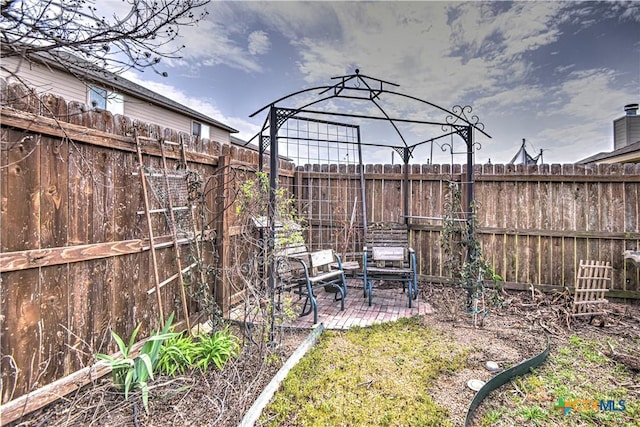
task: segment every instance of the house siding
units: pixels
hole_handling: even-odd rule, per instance
[[[39,64],[31,63],[12,57],[2,58],[3,67],[20,76],[20,78],[40,94],[48,93],[63,97],[67,102],[76,101],[86,104],[88,99],[88,89],[87,85],[67,72],[47,67]],[[123,96],[124,105],[123,107],[124,115],[132,119],[173,129],[180,132],[191,134],[191,123],[193,119],[191,116],[170,110],[136,97],[127,93],[118,92]],[[230,131],[215,126],[211,123],[207,123],[210,127],[210,140],[226,144],[230,144]],[[8,83],[18,82],[18,80],[5,70],[0,70],[0,77],[4,78]],[[111,90],[108,84],[100,85],[96,84]],[[194,120],[202,122],[201,119]]]
[[[201,122],[201,120],[180,114],[142,100],[129,96],[125,95],[124,110],[124,114],[129,117],[138,119],[144,122],[155,124],[189,134],[191,134],[192,124],[193,120]],[[209,123],[207,123],[210,127],[210,140],[226,144],[230,144],[230,133],[223,129],[216,127]]]
[[[2,58],[3,67],[20,76],[20,78],[27,83],[40,94],[48,93],[63,97],[67,102],[74,101],[85,103],[87,102],[87,86],[81,81],[67,73],[38,64],[29,62],[13,57]],[[0,69],[0,76],[10,83],[19,82],[19,80],[4,69]]]
[[[632,116],[627,118],[627,137],[628,145],[636,142],[640,141],[640,116]]]
[[[619,149],[627,145],[626,130],[626,122],[624,117],[614,121],[614,150]]]
[[[140,120],[147,123],[159,125],[163,127],[171,128],[181,132],[191,133],[191,118],[187,116],[167,110],[161,107],[128,95],[124,95],[124,115],[134,119]]]
[[[218,143],[230,144],[230,134],[229,132],[224,130],[217,127],[212,126],[210,130],[210,140],[213,141],[220,142]]]

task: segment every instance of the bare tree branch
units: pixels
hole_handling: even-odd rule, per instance
[[[150,68],[158,72],[157,66],[163,58],[178,58],[179,51],[185,46],[176,45],[180,27],[195,25],[208,14],[204,7],[210,0],[124,0],[120,2],[100,2],[101,10],[96,5],[96,0],[3,0],[0,4],[0,41],[3,57],[19,57],[32,63],[39,54],[55,51],[66,52],[116,73],[132,68],[139,70]],[[105,5],[118,6],[118,11],[106,13]]]

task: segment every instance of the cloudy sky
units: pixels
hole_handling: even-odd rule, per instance
[[[524,138],[532,155],[543,149],[545,163],[573,162],[599,152],[612,150],[612,121],[624,114],[623,105],[640,102],[640,2],[327,2],[212,2],[207,7],[209,15],[198,27],[182,29],[183,59],[164,62],[168,77],[148,72],[135,75],[130,72],[126,76],[240,130],[239,137],[247,140],[259,130],[267,113],[250,118],[252,113],[282,96],[306,88],[336,83],[330,78],[354,73],[356,67],[363,74],[401,85],[393,90],[451,109],[455,105],[470,105],[492,138],[476,135],[483,148],[476,153],[476,162],[508,163]],[[393,117],[423,117],[423,107],[413,102],[380,99]],[[394,134],[360,123],[363,141],[403,145]],[[411,129],[405,138],[410,145],[434,136],[433,130]],[[448,163],[451,156],[435,147],[433,163]],[[427,163],[431,150],[416,151],[415,163]],[[374,161],[390,162],[389,150],[376,153]],[[371,106],[365,104],[360,111],[366,113]]]

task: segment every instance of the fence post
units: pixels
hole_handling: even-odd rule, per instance
[[[229,179],[229,173],[231,161],[230,155],[219,156],[218,167],[220,171],[221,189],[217,197],[216,203],[218,203],[220,213],[217,219],[217,228],[216,250],[218,254],[218,266],[219,270],[218,279],[215,283],[214,293],[216,302],[222,311],[222,315],[225,319],[229,316],[230,304],[230,290],[228,273],[231,266],[230,253],[230,210],[225,206],[232,198],[232,192],[231,183]]]

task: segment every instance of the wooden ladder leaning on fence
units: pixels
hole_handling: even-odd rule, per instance
[[[605,294],[609,291],[611,283],[611,272],[612,268],[610,262],[594,261],[586,261],[580,260],[574,292],[574,297],[571,317],[590,316],[590,323],[596,316],[605,316],[604,305],[608,303]],[[604,325],[604,317],[602,325]]]
[[[194,239],[197,258],[201,260],[201,252],[197,239],[196,223],[193,210],[187,200],[186,178],[187,166],[187,159],[184,140],[181,135],[178,142],[168,141],[164,139],[139,136],[136,132],[135,140],[139,164],[144,204],[144,210],[137,213],[145,215],[148,228],[148,234],[155,286],[147,291],[148,294],[156,293],[161,324],[165,323],[160,289],[166,285],[177,279],[179,283],[181,303],[186,324],[186,331],[191,331],[184,279],[184,275],[198,265],[197,261],[183,268],[181,260],[181,245],[187,240]],[[171,243],[174,249],[177,268],[177,272],[169,277],[160,281],[156,249],[167,245],[156,245],[152,214],[164,213],[171,233]],[[143,144],[158,147],[162,163],[161,168],[153,169],[144,165]],[[185,168],[167,170],[167,157],[166,152],[167,146],[180,149],[180,159]],[[160,208],[152,208],[149,194],[150,189],[155,196]],[[179,221],[185,217],[188,221]],[[187,225],[178,226],[182,222]]]

